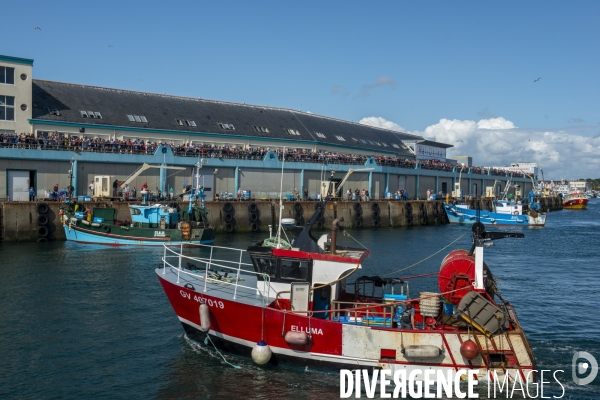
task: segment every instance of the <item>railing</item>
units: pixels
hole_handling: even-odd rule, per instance
[[[181,274],[187,275],[204,280],[204,284],[203,291],[206,292],[208,283],[217,283],[223,285],[230,285],[234,287],[234,292],[233,299],[236,299],[238,288],[247,289],[255,292],[259,291],[257,286],[253,287],[240,284],[240,274],[256,275],[258,281],[259,277],[263,279],[264,286],[261,295],[264,301],[270,297],[270,280],[268,276],[264,274],[258,273],[251,269],[253,264],[242,262],[245,250],[216,246],[198,244],[193,247],[210,249],[210,254],[208,258],[204,257],[196,257],[188,256],[183,254],[183,245],[176,252],[174,247],[164,244],[163,267],[163,275],[166,274],[167,265],[177,271],[177,283],[180,283]],[[205,265],[204,270],[204,276],[182,268],[183,262],[196,262]],[[210,275],[211,271],[218,273],[217,269],[228,271],[235,273],[235,281],[230,282],[226,280],[218,279]],[[239,260],[235,261],[215,258],[215,250],[222,250],[234,253],[235,258],[239,252]],[[266,293],[266,298],[262,294]],[[173,264],[171,260],[175,261]]]
[[[348,316],[349,313],[354,319],[353,324],[358,325],[363,320],[358,317],[360,315],[365,317],[366,326],[369,326],[375,322],[370,319],[370,315],[379,317],[382,316],[383,328],[389,328],[393,327],[393,317],[395,313],[395,308],[403,303],[411,302],[409,300],[388,304],[384,303],[377,304],[356,302],[338,301],[332,301],[332,308],[331,312],[332,318],[337,317],[339,322],[341,316]],[[389,325],[386,318],[390,318]],[[389,313],[390,314],[385,310],[389,309]],[[313,311],[317,313],[321,311]]]

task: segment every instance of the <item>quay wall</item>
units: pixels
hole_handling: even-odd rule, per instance
[[[446,224],[447,220],[441,200],[429,201],[420,200],[404,201],[385,201],[361,202],[345,201],[327,203],[325,211],[314,226],[314,230],[321,231],[331,230],[332,221],[343,216],[344,220],[340,225],[355,229]],[[61,202],[2,202],[0,206],[0,241],[11,242],[30,242],[40,240],[40,224],[47,227],[46,239],[62,241],[65,237],[59,216]],[[228,233],[257,231],[268,232],[269,224],[275,228],[279,219],[279,206],[277,201],[217,201],[205,203],[210,223],[217,228],[217,233]],[[297,224],[305,224],[314,212],[317,202],[311,201],[284,201],[283,218],[294,218]],[[115,207],[119,219],[131,219],[127,202],[90,202],[85,204],[89,207]],[[558,197],[540,198],[543,211],[550,211],[562,209],[562,203]],[[479,202],[481,209],[491,209],[491,199],[473,199],[466,202],[474,207]],[[44,214],[47,218],[46,224],[39,212],[39,204],[47,205],[47,210]],[[180,202],[181,209],[186,209],[188,202]]]

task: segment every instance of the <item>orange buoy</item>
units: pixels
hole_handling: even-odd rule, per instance
[[[461,354],[465,359],[470,360],[474,359],[479,353],[479,352],[478,348],[475,342],[469,339],[461,344],[460,351]]]

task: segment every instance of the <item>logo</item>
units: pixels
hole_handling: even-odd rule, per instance
[[[574,354],[572,360],[572,377],[575,384],[580,385],[586,385],[592,382],[596,377],[598,373],[598,365],[597,361],[594,356],[587,352],[579,351]],[[584,375],[589,372],[589,375],[586,377],[579,377]],[[587,361],[579,361],[583,359]]]

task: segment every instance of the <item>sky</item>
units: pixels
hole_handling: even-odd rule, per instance
[[[548,179],[600,178],[600,1],[457,1],[298,1],[105,1],[101,2],[2,0],[4,40],[0,46],[0,54],[34,59],[33,78],[139,91],[288,108],[413,133],[454,146],[446,154],[471,156],[475,165],[499,166],[517,162],[537,162]]]

